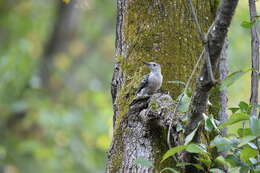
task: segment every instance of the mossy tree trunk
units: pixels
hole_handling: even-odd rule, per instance
[[[155,170],[160,170],[164,167],[174,167],[174,161],[170,160],[163,165],[159,164],[161,157],[168,149],[166,138],[169,121],[169,116],[172,110],[173,104],[171,98],[176,99],[182,92],[183,86],[175,85],[168,82],[175,80],[186,82],[189,77],[198,58],[203,48],[196,31],[194,22],[191,19],[191,14],[186,1],[168,0],[117,0],[118,9],[117,14],[116,49],[116,59],[117,63],[115,64],[111,91],[112,95],[114,112],[113,123],[114,127],[112,144],[108,154],[107,169],[109,173],[155,172]],[[162,90],[168,94],[155,95],[151,99],[135,100],[135,92],[141,80],[142,76],[149,71],[142,65],[142,61],[154,61],[160,63],[162,68],[162,73],[164,77]],[[218,0],[197,0],[193,2],[197,12],[198,18],[204,32],[206,32],[213,21],[215,17]],[[224,106],[226,102],[225,92],[214,91],[211,99],[214,100],[214,105],[219,105],[221,99]],[[155,168],[145,168],[135,165],[134,160],[141,157],[155,164]],[[222,79],[226,73],[225,58],[220,68],[225,71],[220,76]],[[219,106],[219,108],[212,110],[216,116],[220,110]],[[179,145],[178,139],[173,139],[173,145]],[[223,116],[224,109],[221,110]],[[173,134],[172,136],[179,136]]]

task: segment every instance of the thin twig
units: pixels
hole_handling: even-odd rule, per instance
[[[200,24],[199,24],[195,9],[193,5],[192,0],[187,0],[187,2],[189,6],[191,11],[191,15],[193,19],[194,23],[195,21],[196,28],[202,42],[202,43],[205,47],[205,60],[207,67],[208,76],[210,80],[210,82],[215,83],[215,79],[213,74],[211,62],[209,53],[209,49],[207,35],[205,37],[205,35],[202,30]]]
[[[192,17],[196,25],[196,28],[199,34],[201,40],[204,46],[204,43],[205,45],[207,41],[205,35],[202,30],[198,21],[197,15],[196,14],[195,9],[193,5],[192,0],[187,0],[189,6],[191,11]]]
[[[212,68],[211,61],[210,62],[209,48],[208,41],[205,45],[205,56],[204,54],[205,58],[206,66],[207,66],[207,70],[210,81],[211,82],[215,83],[215,80]]]
[[[205,52],[205,49],[203,49],[197,61],[191,74],[187,82],[185,87],[184,92],[186,92],[189,87],[190,84],[195,73],[197,68],[198,68],[200,62]]]

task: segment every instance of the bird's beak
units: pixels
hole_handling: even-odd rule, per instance
[[[150,63],[147,62],[143,62],[145,65],[150,66]]]

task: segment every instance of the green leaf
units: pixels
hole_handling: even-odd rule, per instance
[[[219,153],[220,152],[227,151],[231,149],[232,147],[232,143],[229,139],[222,137],[216,136],[213,141],[211,141],[210,145],[212,146],[216,146]]]
[[[244,112],[247,112],[249,108],[249,106],[246,102],[242,101],[239,103],[239,105],[240,109]]]
[[[258,136],[260,136],[260,119],[256,118],[258,117],[253,116],[251,117],[250,118],[250,127],[253,134],[253,135]]]
[[[200,146],[196,144],[189,144],[186,149],[187,152],[194,153],[207,153],[207,151]]]
[[[209,168],[211,167],[212,161],[209,159],[200,158],[196,158],[196,159],[205,165]]]
[[[184,162],[180,162],[182,163],[177,163],[176,167],[177,166],[178,167],[189,166],[189,165],[193,166],[199,170],[203,170],[204,172],[204,169],[201,165],[197,164],[190,163]]]
[[[241,121],[247,120],[249,119],[249,115],[245,113],[234,113],[236,114],[232,114],[228,120],[222,124],[221,123],[220,128],[223,128],[229,125],[231,125]]]
[[[254,171],[254,173],[259,173],[260,171],[260,166],[257,167],[253,169]]]
[[[240,173],[240,167],[233,167],[228,169],[228,173]]]
[[[240,108],[232,107],[234,108],[229,108],[229,110],[233,113],[237,112]]]
[[[249,162],[249,158],[254,157],[258,155],[258,151],[254,149],[247,145],[245,146],[244,146],[240,153],[240,159],[245,162]]]
[[[238,147],[241,147],[247,144],[251,141],[257,138],[255,137],[257,136],[246,136],[240,139],[240,145],[239,143]]]
[[[211,132],[214,128],[214,127],[209,117],[203,113],[204,122],[205,126],[204,125],[205,130]]]
[[[179,95],[178,100],[180,100],[179,104],[177,108],[178,111],[182,112],[186,112],[188,111],[191,99],[186,93],[181,93],[183,94]]]
[[[258,163],[258,160],[254,158],[249,158],[249,161],[254,165]]]
[[[251,142],[248,142],[248,144],[251,148],[256,149],[257,149],[257,145],[254,143],[255,141]]]
[[[196,131],[197,131],[200,124],[199,122],[198,125],[188,136],[187,134],[187,137],[185,139],[185,145],[186,145],[190,142],[191,142],[196,133]]]
[[[226,173],[220,169],[215,168],[211,168],[213,169],[210,169],[210,173]]]
[[[135,164],[147,167],[152,168],[155,166],[149,161],[144,158],[140,157],[135,160]]]
[[[237,132],[240,137],[249,136],[253,136],[253,134],[250,128],[239,128],[237,131]]]
[[[214,164],[215,163],[218,165],[224,166],[228,164],[227,163],[224,158],[223,156],[219,156],[214,160]]]
[[[187,147],[186,145],[179,145],[181,146],[177,146],[168,150],[163,156],[162,160],[160,161],[162,162],[168,158],[172,156],[178,152],[185,150]]]
[[[240,172],[238,173],[249,173],[247,172],[251,169],[249,167],[245,166],[244,166],[240,168]]]
[[[178,123],[176,127],[176,132],[180,132],[180,131],[184,130],[184,129],[181,123]]]
[[[175,173],[180,173],[180,172],[172,168],[165,168],[161,170],[160,173],[163,173],[165,171],[169,171]]]
[[[248,73],[248,70],[244,71],[245,70],[240,70],[232,73],[228,76],[221,82],[221,86],[220,87],[221,89],[225,89],[230,86],[237,80],[243,76],[247,71]]]
[[[240,160],[235,156],[230,154],[225,157],[225,161],[229,163],[232,167],[239,166],[241,165]]]
[[[205,123],[205,127],[204,127],[206,131],[212,132],[210,131],[214,130],[217,130],[219,133],[219,130],[216,124],[215,125],[215,120],[212,116],[208,116],[203,113],[203,117],[205,122],[204,125]]]
[[[242,27],[246,28],[250,28],[256,23],[256,19],[255,21],[250,22],[252,21],[248,22],[250,21],[243,21],[241,24]]]

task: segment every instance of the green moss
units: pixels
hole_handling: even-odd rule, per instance
[[[116,148],[117,149],[113,151],[118,151],[120,152],[116,152],[112,157],[111,169],[112,173],[118,172],[118,170],[120,170],[123,160],[123,144],[122,137],[123,131],[122,131],[119,129],[117,129],[114,134],[114,140],[115,144],[114,145]]]
[[[186,81],[203,47],[199,44],[198,36],[195,27],[191,22],[188,10],[185,3],[180,3],[175,0],[162,0],[157,2],[160,4],[156,4],[155,1],[143,0],[133,0],[128,3],[127,9],[128,13],[125,17],[124,31],[125,41],[129,48],[126,63],[124,66],[126,76],[131,76],[136,72],[137,68],[142,66],[141,61],[154,61],[159,62],[162,66],[162,71],[164,78],[163,89],[169,91],[174,98],[178,96],[182,90],[182,86],[173,85],[166,81],[177,80]],[[206,31],[213,18],[211,14],[210,2],[207,0],[203,0],[198,2],[194,2],[196,6],[209,7],[207,8],[198,8],[198,15],[203,29]],[[143,70],[138,73],[144,74]],[[178,17],[177,20],[174,18]]]
[[[112,167],[111,172],[114,173],[118,172],[118,170],[120,170],[122,163],[123,159],[122,154],[118,153],[118,155],[113,157],[112,162]]]
[[[216,87],[214,88],[210,91],[209,101],[210,101],[212,105],[210,106],[209,107],[209,114],[212,114],[214,118],[218,118],[218,114],[221,107],[220,104],[220,93],[219,88]]]
[[[123,60],[123,56],[116,56],[115,59],[117,63],[119,63]]]
[[[116,123],[115,122],[114,136],[116,144],[116,147],[119,155],[115,157],[113,157],[112,162],[113,168],[113,172],[117,172],[120,168],[122,164],[122,155],[119,153],[123,153],[123,147],[122,134],[130,132],[126,129],[122,129],[120,126],[121,122],[126,118],[129,108],[130,103],[132,102],[135,96],[135,89],[139,83],[140,81],[141,76],[140,74],[135,72],[134,75],[125,76],[123,85],[117,96],[116,100],[116,104],[118,105],[119,112],[117,116]],[[123,58],[120,63],[123,70],[123,74],[127,74],[129,72],[125,69],[130,69],[131,65],[126,62]]]
[[[156,111],[158,108],[158,102],[156,100],[152,100],[150,103],[150,105],[149,105],[152,111]]]

